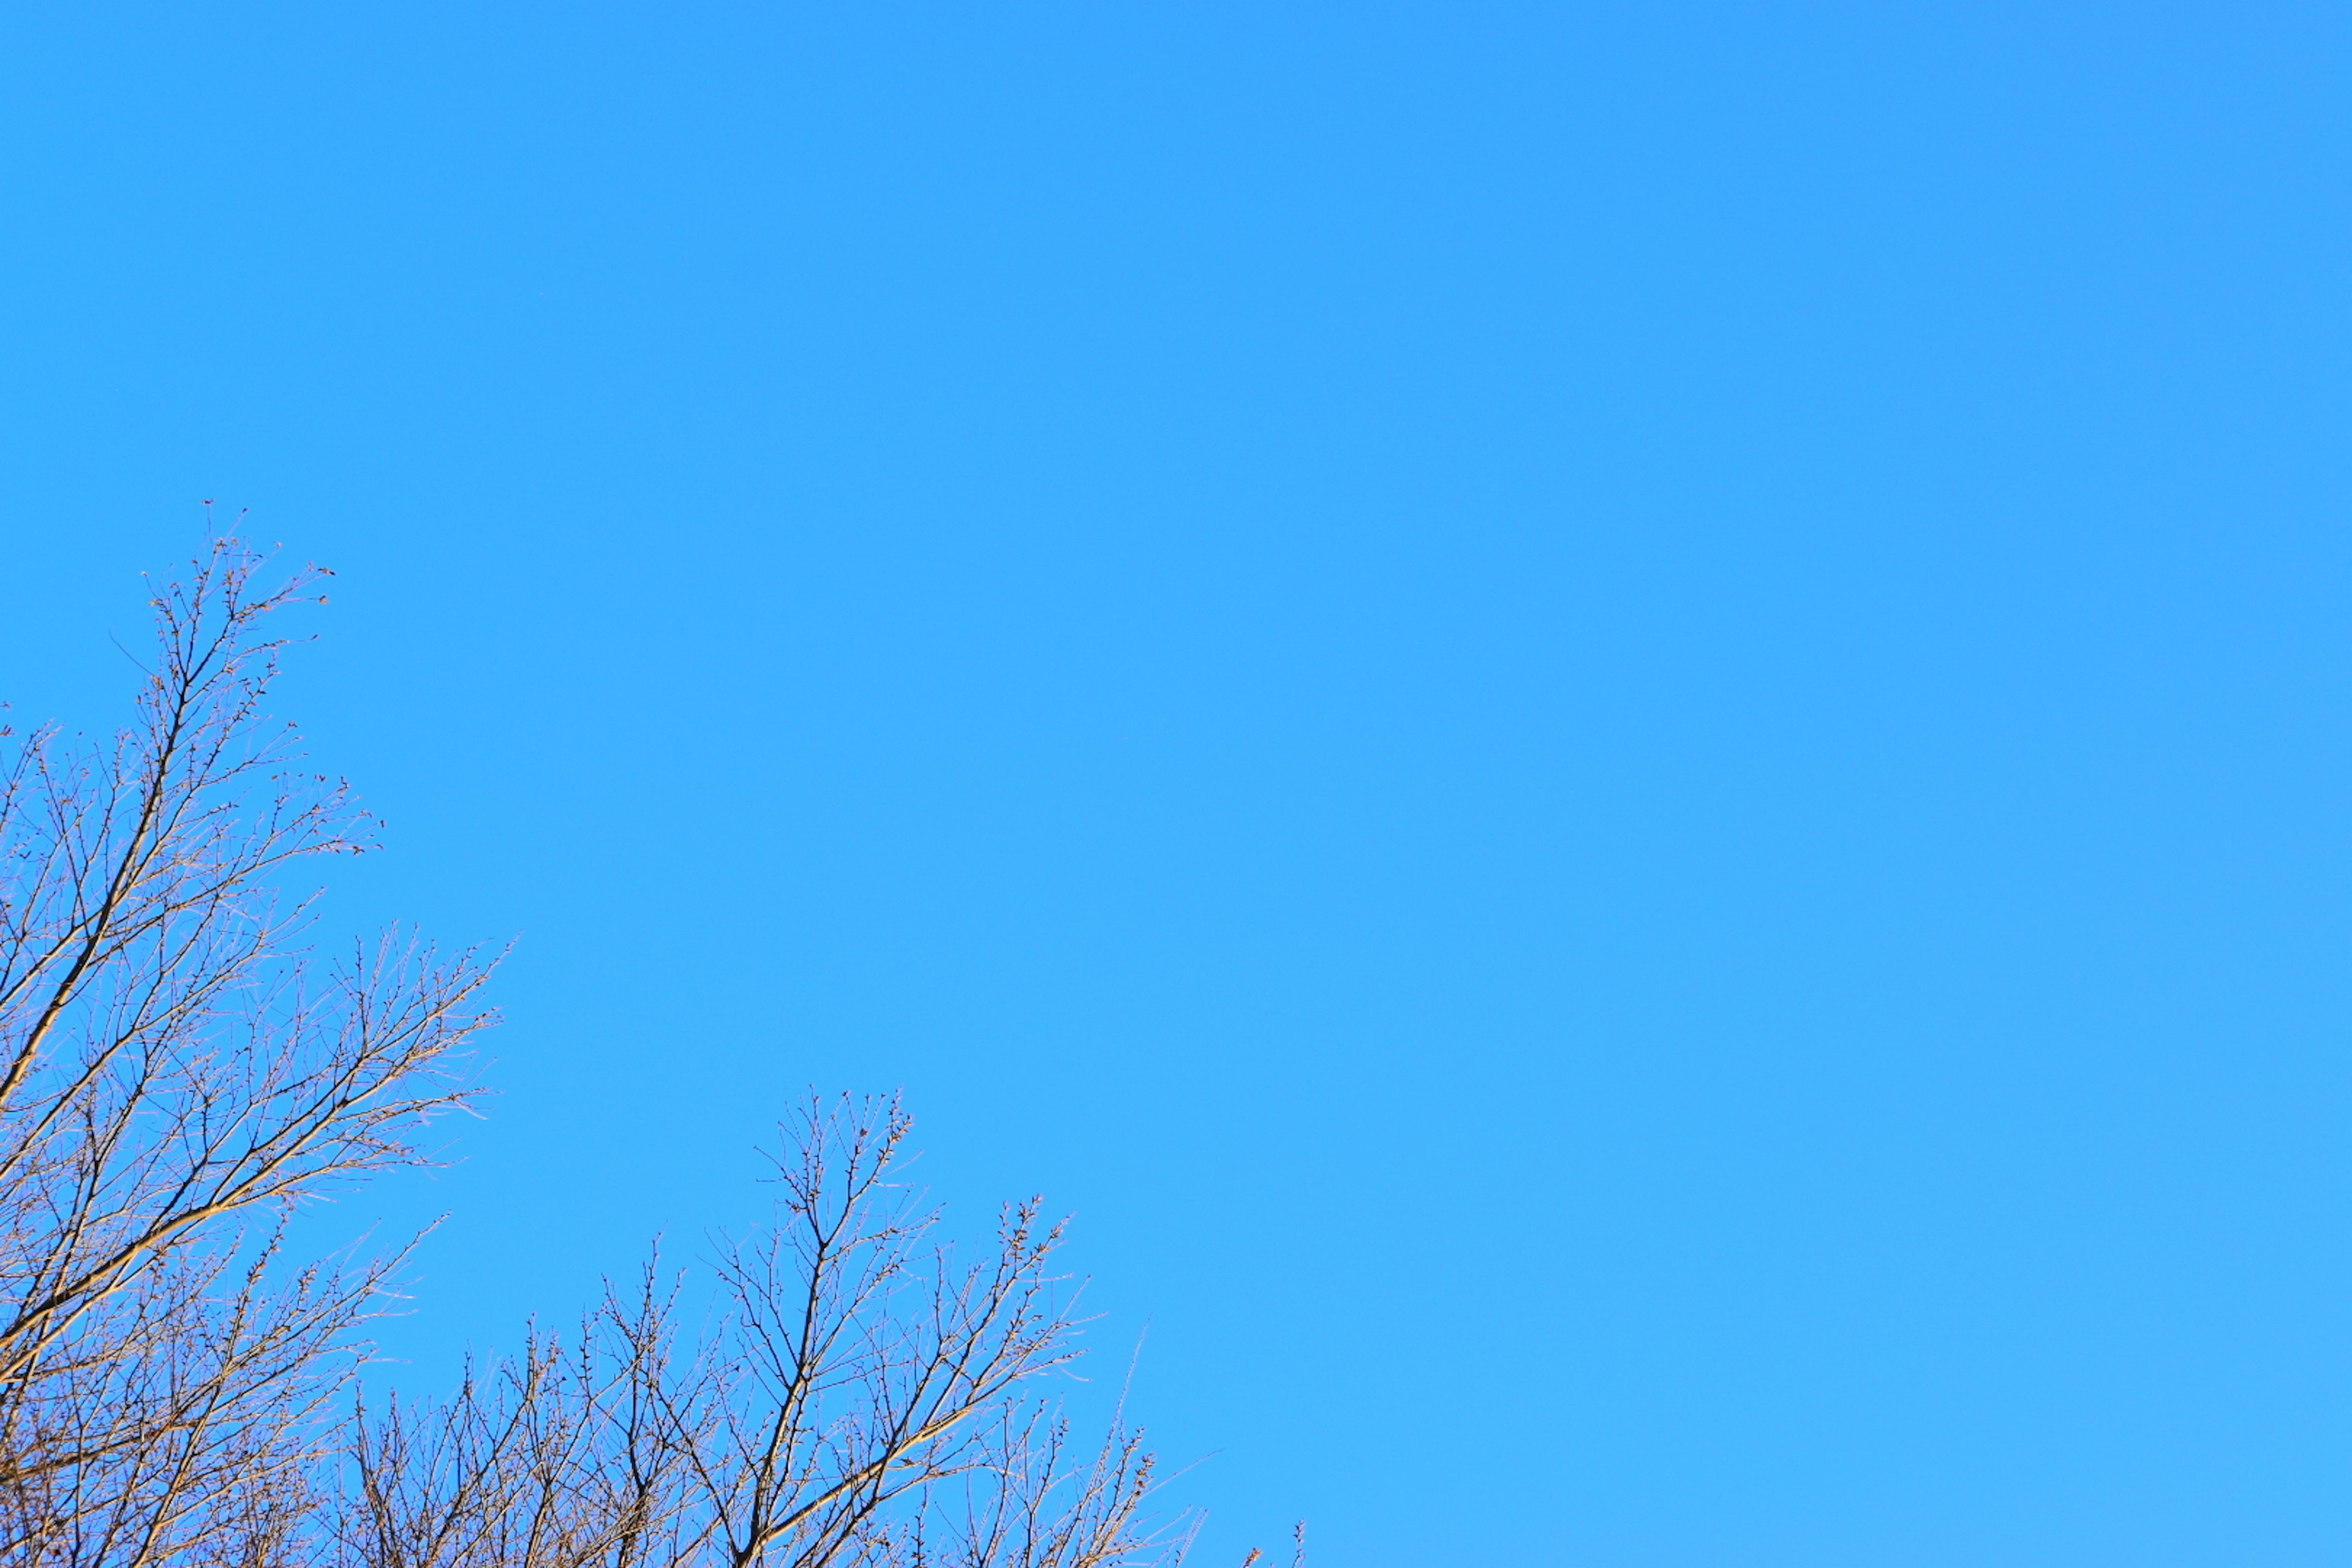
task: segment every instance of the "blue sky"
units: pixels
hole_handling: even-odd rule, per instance
[[[136,574],[190,550],[206,496],[341,574],[284,701],[389,823],[393,853],[339,871],[331,920],[519,944],[500,983],[495,1102],[450,1171],[352,1205],[395,1227],[448,1210],[388,1345],[426,1385],[538,1311],[561,1320],[661,1229],[676,1249],[757,1211],[753,1144],[803,1089],[906,1089],[935,1190],[970,1221],[1030,1190],[1074,1214],[1108,1373],[1151,1325],[1133,1401],[1212,1517],[1201,1562],[1221,1565],[1307,1517],[1323,1564],[2337,1564],[2352,1552],[2352,1022],[2347,373],[2352,16],[2337,6],[1173,5],[22,7],[0,24],[0,382],[8,488],[0,667],[16,711],[110,723],[142,624]]]

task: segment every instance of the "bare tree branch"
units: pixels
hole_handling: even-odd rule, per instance
[[[303,948],[308,902],[283,905],[271,881],[300,859],[367,848],[370,825],[341,784],[303,769],[296,733],[263,710],[285,639],[268,635],[268,616],[316,596],[315,569],[265,593],[254,585],[261,557],[226,538],[152,598],[159,647],[129,727],[103,746],[35,729],[0,763],[0,1561],[131,1565],[200,1558],[236,1539],[289,1541],[326,1429],[327,1397],[352,1373],[354,1327],[372,1311],[392,1262],[278,1267],[278,1235],[293,1206],[423,1157],[415,1140],[430,1120],[468,1100],[458,1068],[465,1041],[489,1020],[477,1000],[486,967],[470,953],[446,959],[397,933],[326,965]]]

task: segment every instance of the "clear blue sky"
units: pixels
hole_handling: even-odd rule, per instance
[[[0,559],[0,674],[17,711],[107,722],[142,626],[136,573],[187,552],[208,496],[341,574],[285,701],[390,823],[394,851],[343,874],[331,917],[520,944],[501,984],[496,1102],[453,1171],[355,1205],[396,1225],[450,1208],[392,1345],[428,1384],[537,1309],[561,1319],[663,1226],[677,1242],[756,1212],[751,1144],[803,1087],[907,1089],[935,1188],[966,1215],[1032,1189],[1074,1213],[1110,1358],[1152,1324],[1135,1402],[1213,1517],[1205,1564],[1310,1520],[1324,1564],[2339,1564],[2352,1558],[2352,625],[2351,12],[2234,1],[2227,5],[18,6],[0,26],[6,552]]]

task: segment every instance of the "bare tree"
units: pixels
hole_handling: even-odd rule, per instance
[[[471,1367],[447,1399],[363,1402],[364,1321],[381,1308],[401,1250],[295,1263],[281,1255],[294,1209],[428,1155],[419,1140],[434,1118],[468,1104],[465,1046],[491,1018],[478,1001],[488,966],[471,951],[448,957],[395,933],[326,964],[306,947],[312,907],[274,890],[298,860],[369,848],[372,826],[341,784],[303,769],[295,733],[262,706],[284,645],[269,617],[319,595],[316,569],[260,592],[257,552],[226,538],[153,598],[159,646],[131,725],[104,746],[38,727],[0,756],[0,1568],[1129,1568],[1181,1562],[1194,1521],[1149,1518],[1154,1461],[1120,1417],[1100,1447],[1075,1447],[1049,1386],[1077,1353],[1075,1295],[1052,1261],[1062,1234],[1034,1201],[1004,1210],[989,1247],[961,1255],[904,1174],[908,1120],[896,1100],[813,1101],[779,1131],[773,1221],[717,1248],[714,1305],[685,1333],[679,1284],[654,1258],[630,1289],[611,1289],[570,1341],[532,1331],[514,1359]]]
[[[320,964],[303,946],[309,903],[280,904],[272,883],[299,859],[366,848],[370,826],[341,785],[302,769],[294,731],[267,720],[260,705],[285,640],[267,634],[270,616],[316,595],[317,573],[256,593],[257,554],[225,539],[153,599],[159,647],[131,726],[102,746],[43,727],[18,737],[0,775],[0,1554],[15,1562],[126,1564],[247,1554],[301,1512],[327,1402],[351,1366],[334,1354],[382,1287],[390,1259],[279,1268],[277,1234],[294,1205],[419,1157],[416,1135],[468,1092],[455,1072],[463,1042],[488,1020],[474,1000],[485,969],[470,953],[446,960],[394,934],[341,963]]]
[[[627,1296],[611,1291],[571,1350],[538,1338],[489,1377],[468,1377],[452,1401],[358,1419],[337,1535],[349,1568],[548,1568],[705,1561],[717,1567],[1117,1568],[1179,1561],[1191,1537],[1187,1517],[1155,1525],[1144,1516],[1153,1464],[1123,1426],[1098,1452],[1073,1457],[1067,1429],[1039,1383],[1076,1356],[1075,1298],[1051,1267],[1060,1227],[1042,1224],[1034,1202],[1007,1208],[984,1255],[963,1262],[899,1170],[909,1121],[896,1100],[814,1101],[780,1131],[773,1223],[723,1247],[715,1265],[719,1300],[710,1325],[691,1347],[677,1344],[675,1287],[662,1288],[654,1264]]]

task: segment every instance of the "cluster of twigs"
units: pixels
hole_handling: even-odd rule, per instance
[[[634,1564],[873,1568],[1111,1568],[1181,1560],[1191,1521],[1148,1520],[1153,1461],[1125,1425],[1080,1451],[1037,1380],[1073,1358],[1076,1321],[1050,1263],[1061,1234],[1031,1204],[1006,1211],[992,1247],[967,1261],[939,1238],[936,1217],[897,1177],[908,1122],[895,1100],[813,1103],[783,1131],[774,1223],[721,1249],[717,1313],[684,1332],[676,1282],[650,1263],[635,1288],[611,1290],[570,1342],[535,1335],[514,1359],[472,1370],[447,1400],[366,1405],[358,1394],[366,1322],[384,1304],[399,1253],[300,1262],[283,1256],[286,1220],[297,1206],[429,1156],[420,1139],[435,1118],[467,1105],[467,1043],[491,1020],[478,999],[488,963],[394,935],[325,964],[303,945],[310,908],[273,890],[294,860],[368,848],[371,825],[339,784],[303,769],[295,734],[261,705],[283,647],[268,617],[318,595],[316,571],[262,592],[257,553],[227,538],[153,598],[160,645],[132,724],[105,746],[42,728],[12,735],[0,771],[0,1568],[319,1564],[323,1568],[633,1568]]]
[[[609,1292],[571,1342],[534,1338],[516,1359],[468,1378],[447,1403],[389,1407],[354,1421],[333,1532],[338,1559],[354,1568],[471,1568],[494,1564],[937,1564],[940,1568],[1112,1568],[1180,1559],[1190,1521],[1154,1529],[1144,1520],[1153,1461],[1123,1426],[1091,1458],[1073,1464],[1066,1426],[1031,1385],[1075,1357],[1074,1320],[1048,1263],[1059,1237],[1026,1205],[1003,1215],[992,1248],[969,1265],[934,1237],[937,1216],[893,1177],[908,1123],[895,1101],[813,1102],[787,1130],[774,1175],[780,1190],[775,1222],[725,1249],[716,1262],[721,1303],[713,1326],[682,1344],[676,1283],[648,1263],[634,1290]]]

